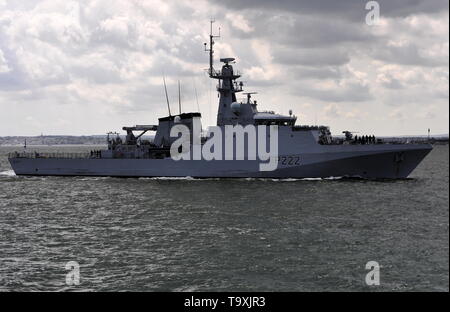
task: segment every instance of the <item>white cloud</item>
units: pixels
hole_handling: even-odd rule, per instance
[[[237,29],[244,32],[244,33],[248,33],[253,32],[254,28],[250,26],[248,21],[247,21],[243,15],[235,13],[228,13],[227,15],[226,13],[226,18],[230,21],[231,25]]]
[[[161,77],[165,73],[171,97],[175,97],[176,81],[182,79],[186,109],[197,109],[192,83],[195,77],[201,110],[208,125],[215,121],[216,107],[215,83],[206,78],[204,70],[208,65],[208,57],[202,48],[208,38],[210,17],[216,17],[215,29],[220,26],[222,37],[216,41],[216,68],[220,57],[237,57],[236,69],[242,70],[246,91],[259,91],[255,98],[263,109],[274,109],[286,113],[291,108],[300,116],[327,120],[336,132],[350,128],[374,129],[382,134],[415,133],[418,128],[427,128],[431,120],[439,132],[448,132],[448,6],[444,10],[438,1],[404,1],[403,5],[383,1],[382,6],[382,23],[375,27],[365,26],[362,14],[351,1],[328,2],[299,0],[276,3],[268,1],[233,1],[226,7],[220,2],[200,0],[186,2],[157,0],[145,1],[96,0],[87,2],[74,0],[10,1],[0,0],[0,111],[8,113],[0,115],[0,135],[52,133],[85,134],[117,130],[126,123],[153,123],[166,112]],[[398,125],[399,117],[410,122]],[[298,119],[305,123],[314,121]]]
[[[11,70],[8,65],[3,52],[0,48],[0,73],[5,73],[10,71]]]

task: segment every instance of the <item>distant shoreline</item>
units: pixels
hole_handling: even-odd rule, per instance
[[[59,146],[63,147],[65,146],[69,147],[72,146],[87,146],[85,147],[94,146],[104,146],[106,147],[107,145],[103,143],[99,144],[63,144],[65,143],[57,144],[28,144],[27,142],[27,147],[32,147],[30,146],[36,147],[40,147]],[[7,147],[22,147],[25,145],[21,144],[0,144],[0,146]]]
[[[101,145],[106,146],[106,135],[76,136],[55,135],[41,136],[8,136],[0,137],[0,146],[11,146],[13,147],[24,146],[25,142],[27,146],[43,146],[41,147],[50,146],[96,146]],[[430,136],[430,140],[427,135],[415,136],[381,136],[377,137],[386,142],[397,143],[425,143],[445,145],[449,143],[449,136],[445,134],[443,135],[438,135]],[[340,134],[333,137],[342,137]],[[144,139],[149,139],[150,137],[145,136]],[[124,139],[126,136],[120,136]]]

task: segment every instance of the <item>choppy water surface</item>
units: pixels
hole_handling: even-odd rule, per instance
[[[244,180],[138,179],[70,177],[16,177],[6,159],[7,152],[21,148],[0,147],[0,291],[36,290],[157,291],[261,291],[379,290],[388,291],[432,290],[449,291],[449,161],[448,146],[437,146],[408,180],[390,181],[326,180]],[[366,263],[372,260],[381,264],[381,285],[376,287],[365,286]],[[66,261],[77,261],[81,268],[81,285],[65,286]],[[91,147],[35,147],[40,151],[74,151]]]

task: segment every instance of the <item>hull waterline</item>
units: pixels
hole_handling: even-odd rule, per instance
[[[346,152],[342,148],[337,152],[299,154],[300,160],[298,165],[292,165],[279,163],[277,169],[272,171],[259,171],[260,161],[246,160],[215,160],[211,161],[199,160],[185,160],[175,161],[169,158],[163,159],[104,159],[90,158],[78,159],[56,158],[10,158],[10,163],[16,175],[63,176],[106,176],[129,177],[180,177],[207,178],[313,178],[340,177],[355,177],[371,179],[396,179],[407,178],[423,159],[432,149],[431,145],[426,144],[412,145],[393,145],[386,149],[374,151],[354,151]]]

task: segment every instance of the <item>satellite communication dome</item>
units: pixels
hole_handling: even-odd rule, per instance
[[[234,114],[239,115],[241,108],[241,104],[237,102],[233,102],[231,105],[231,110]]]

